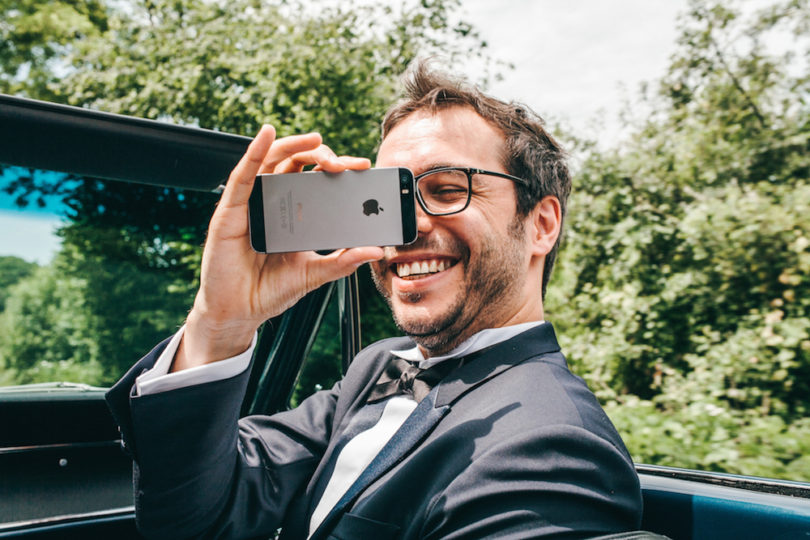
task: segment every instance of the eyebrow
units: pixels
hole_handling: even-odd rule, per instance
[[[426,172],[441,168],[449,167],[476,168],[469,165],[449,162],[433,162],[428,165],[420,172],[415,174],[417,176]]]

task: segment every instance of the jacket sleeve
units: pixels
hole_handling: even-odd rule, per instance
[[[533,429],[499,442],[477,458],[440,493],[432,500],[419,536],[426,539],[491,538],[591,538],[595,536],[637,529],[640,524],[642,503],[637,475],[629,458],[609,442],[582,428],[569,425],[556,425]]]
[[[134,461],[135,503],[138,528],[147,538],[240,538],[272,534],[280,524],[289,502],[307,483],[327,445],[340,383],[331,390],[317,393],[294,410],[271,416],[238,418],[250,370],[231,378],[144,396],[133,395],[133,380],[145,369],[149,369],[162,350],[164,342],[143,359],[109,391],[107,398],[113,415],[121,428],[123,442]]]

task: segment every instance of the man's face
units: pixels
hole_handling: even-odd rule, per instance
[[[413,244],[396,248],[385,248],[385,258],[372,264],[372,273],[377,287],[390,304],[397,325],[433,356],[447,352],[479,330],[532,320],[530,312],[537,297],[528,290],[529,247],[523,220],[516,217],[516,192],[511,180],[478,174],[473,177],[472,201],[463,212],[448,216],[428,216],[417,206],[418,240]],[[434,114],[418,111],[403,119],[385,138],[378,154],[376,167],[409,167],[416,175],[441,166],[472,167],[506,173],[501,161],[504,136],[469,107],[453,107]],[[413,271],[413,263],[429,268],[427,273]],[[409,275],[400,278],[402,265],[409,265]]]

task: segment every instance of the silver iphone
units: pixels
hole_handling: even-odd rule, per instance
[[[384,246],[408,244],[416,239],[416,224],[413,174],[407,168],[376,168],[359,171],[348,170],[340,173],[312,172],[281,174],[266,174],[257,176],[249,202],[249,218],[251,243],[255,251],[267,253],[314,250],[326,250],[362,246]]]

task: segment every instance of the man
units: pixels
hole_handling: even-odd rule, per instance
[[[638,528],[641,504],[637,475],[621,439],[583,382],[568,371],[549,323],[544,322],[543,296],[556,253],[570,181],[561,150],[532,114],[420,66],[411,71],[407,98],[386,115],[377,166],[409,167],[418,178],[417,242],[397,248],[354,248],[322,257],[313,253],[265,255],[251,251],[248,240],[247,201],[256,173],[298,171],[308,164],[332,172],[370,167],[368,160],[335,156],[316,133],[275,140],[272,128],[263,128],[233,172],[212,220],[203,256],[201,286],[183,330],[148,354],[110,391],[108,399],[135,462],[137,523],[145,534],[157,537],[266,537],[281,527],[284,538],[377,538],[590,537]],[[377,286],[388,302],[398,326],[409,336],[376,343],[358,354],[343,380],[332,389],[315,394],[294,411],[237,421],[256,329],[265,320],[283,312],[310,290],[347,274],[370,261]]]

